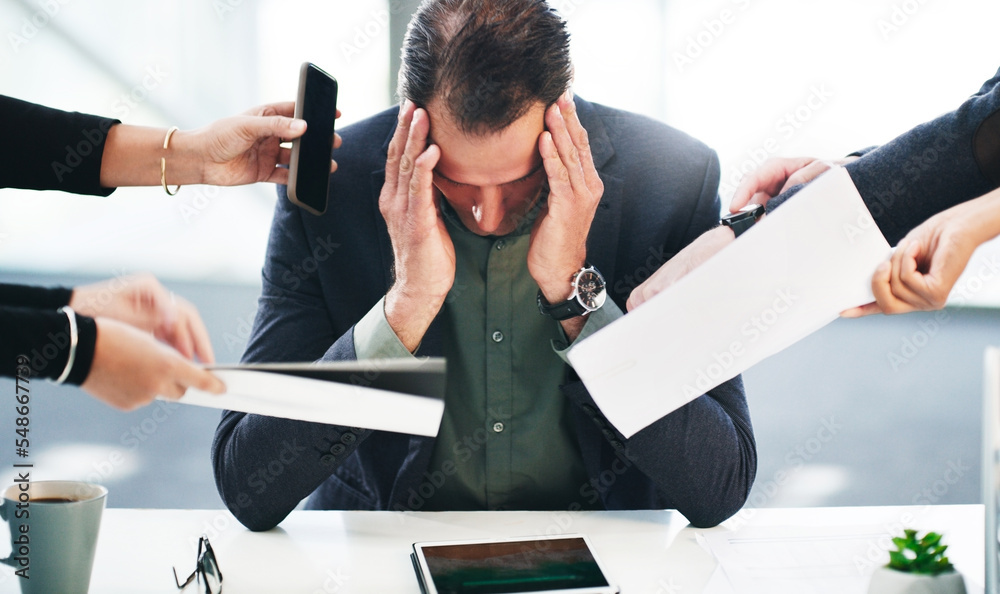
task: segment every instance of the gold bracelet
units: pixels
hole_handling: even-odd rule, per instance
[[[169,196],[175,196],[181,187],[178,184],[172,193],[168,187],[165,174],[166,168],[166,162],[165,157],[161,157],[161,183],[164,190]],[[167,131],[163,145],[163,149],[168,149],[170,139],[173,133],[179,130],[178,126],[173,126]]]

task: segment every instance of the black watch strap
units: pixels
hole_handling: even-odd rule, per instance
[[[587,312],[586,308],[576,299],[572,299],[556,304],[548,304],[540,289],[537,294],[537,303],[540,313],[561,321],[582,315]]]
[[[745,207],[738,212],[725,215],[720,219],[720,224],[730,227],[737,238],[752,227],[763,215],[765,211],[765,206],[756,204]]]

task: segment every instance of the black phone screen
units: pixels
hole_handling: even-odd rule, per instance
[[[323,214],[327,207],[331,155],[333,148],[338,85],[334,78],[313,64],[304,63],[300,72],[299,91],[295,115],[307,122],[307,129],[304,135],[293,142],[290,167],[288,194],[293,202],[315,214]]]

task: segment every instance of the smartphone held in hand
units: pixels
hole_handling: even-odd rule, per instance
[[[295,204],[316,215],[322,215],[327,207],[331,160],[333,147],[338,85],[336,79],[312,63],[305,62],[300,69],[299,84],[294,116],[307,122],[306,134],[292,142],[288,190],[288,197]]]

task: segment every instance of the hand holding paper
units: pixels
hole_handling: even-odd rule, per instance
[[[574,347],[567,356],[607,419],[628,438],[658,419],[833,321],[843,310],[873,301],[870,284],[873,271],[891,252],[845,169],[828,172],[715,256],[642,306]]]
[[[227,384],[227,392],[222,395],[210,394],[191,388],[179,403],[321,423],[430,436],[437,435],[444,409],[445,365],[444,359],[406,360],[383,359],[354,362],[334,362],[318,364],[259,364],[213,367],[212,373]]]

